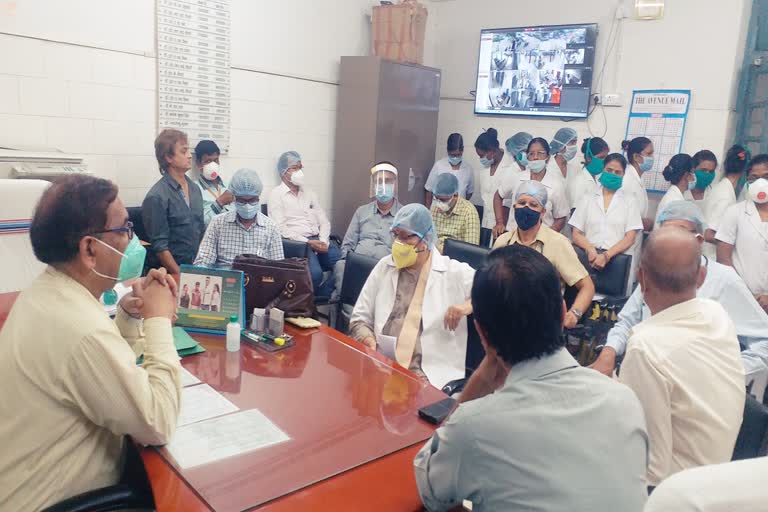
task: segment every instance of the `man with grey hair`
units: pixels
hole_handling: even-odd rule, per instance
[[[653,233],[646,244],[641,259],[638,280],[646,302],[652,316],[633,328],[619,379],[636,393],[644,409],[650,446],[647,482],[653,488],[670,475],[693,467],[730,461],[742,420],[745,396],[744,372],[739,355],[739,345],[734,324],[722,306],[714,301],[696,297],[697,288],[704,279],[707,270],[701,265],[701,246],[694,234],[672,227],[664,227]]]
[[[768,369],[768,316],[756,301],[744,282],[732,268],[704,258],[703,265],[706,269],[706,277],[697,291],[697,297],[714,300],[723,306],[736,327],[736,332],[742,345],[747,348],[741,355],[742,361],[748,382],[765,374]],[[597,360],[590,367],[609,376],[614,372],[617,357],[622,356],[626,350],[628,338],[633,327],[650,316],[650,311],[645,303],[642,290],[638,287],[630,297],[619,314],[618,321],[608,334],[606,345]],[[697,237],[700,247],[704,241],[703,236],[706,228],[702,211],[692,201],[680,201],[670,202],[659,216],[661,227],[673,227],[690,232]],[[764,389],[753,388],[760,400]]]
[[[261,213],[260,204],[260,196],[263,189],[262,183],[256,171],[249,169],[240,169],[232,177],[229,184],[229,189],[234,196],[235,210],[218,215],[209,223],[194,264],[198,266],[222,268],[230,268],[236,256],[243,254],[252,254],[274,260],[282,260],[284,256],[281,235],[274,221]]]
[[[342,257],[338,246],[330,241],[330,222],[315,193],[306,186],[306,180],[301,156],[295,151],[287,151],[280,156],[277,165],[277,170],[282,183],[272,190],[269,200],[269,215],[276,223],[283,238],[307,243],[311,249],[308,254],[310,271],[316,296],[328,297],[332,294],[335,283],[333,272],[336,263]],[[329,276],[324,280],[324,272],[330,272]]]

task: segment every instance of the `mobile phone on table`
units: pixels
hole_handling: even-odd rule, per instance
[[[447,398],[421,408],[418,411],[420,417],[426,421],[435,425],[440,424],[453,410],[457,402],[452,398]]]

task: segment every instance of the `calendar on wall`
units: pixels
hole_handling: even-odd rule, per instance
[[[643,174],[642,179],[645,188],[651,192],[666,192],[670,185],[664,178],[662,172],[672,156],[681,152],[682,144],[691,96],[691,90],[637,90],[633,92],[625,139],[630,140],[641,135],[653,141],[655,156],[653,168]]]
[[[228,152],[230,135],[230,7],[229,0],[157,0],[157,13],[156,28],[158,75],[158,129],[174,128],[187,132],[191,148],[200,140],[209,139],[215,141],[224,154]]]

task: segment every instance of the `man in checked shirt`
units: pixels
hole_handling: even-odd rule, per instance
[[[235,197],[235,210],[216,216],[209,224],[200,246],[194,265],[199,266],[221,268],[230,268],[236,256],[243,254],[252,254],[274,260],[280,260],[284,258],[282,239],[276,223],[261,213],[259,201],[263,186],[256,171],[249,169],[240,169],[232,177],[229,184],[229,189]]]

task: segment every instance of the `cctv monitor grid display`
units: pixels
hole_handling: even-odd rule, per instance
[[[475,112],[479,114],[530,115],[566,117],[586,117],[589,107],[597,28],[596,24],[584,25],[550,26],[502,29],[486,29],[481,32],[480,57],[476,89]]]

